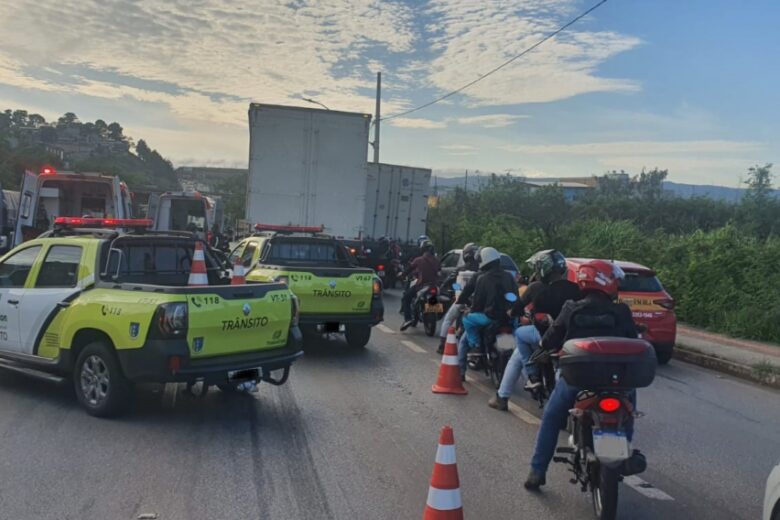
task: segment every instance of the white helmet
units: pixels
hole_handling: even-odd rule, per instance
[[[494,248],[490,247],[483,247],[479,253],[480,261],[479,265],[480,269],[482,269],[489,264],[496,261],[500,260],[500,255],[498,251]]]

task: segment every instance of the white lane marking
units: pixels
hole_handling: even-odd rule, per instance
[[[379,324],[375,327],[382,332],[388,334],[393,334],[396,332],[383,324]]]
[[[648,498],[665,501],[673,501],[674,498],[635,475],[624,477],[623,483],[629,486],[636,491]]]
[[[414,342],[406,340],[402,340],[401,343],[408,348],[414,352],[419,353],[426,353],[426,351],[422,348],[415,344]]]

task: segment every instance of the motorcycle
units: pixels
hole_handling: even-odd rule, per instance
[[[508,321],[497,321],[484,328],[481,333],[481,343],[480,347],[471,351],[467,355],[467,366],[473,370],[483,370],[485,374],[491,381],[497,390],[500,386],[506,366],[514,348],[514,340],[513,336],[514,328]],[[517,295],[511,292],[505,294],[505,299],[511,303],[517,301]],[[508,342],[500,341],[509,335],[512,339]],[[459,284],[452,284],[456,291],[460,290]],[[460,321],[458,326],[460,330]]]
[[[387,262],[380,262],[372,266],[376,273],[383,282],[383,287],[387,289],[393,289],[395,288],[399,273],[399,262],[396,260],[391,260]]]
[[[565,343],[559,357],[560,374],[570,386],[582,389],[577,395],[575,404],[568,417],[569,446],[557,448],[556,452],[564,455],[553,457],[555,462],[567,464],[574,476],[571,483],[580,485],[583,492],[590,492],[595,516],[600,520],[615,520],[618,500],[618,484],[626,476],[643,472],[646,468],[645,457],[637,450],[631,450],[628,431],[633,428],[634,420],[642,415],[635,410],[635,389],[649,386],[654,379],[656,362],[652,345],[643,340],[619,338],[587,338],[570,340]]]
[[[430,337],[435,336],[437,323],[444,316],[444,302],[450,300],[446,296],[439,294],[439,289],[435,286],[423,286],[417,293],[412,303],[413,319],[413,326],[416,326],[419,321],[423,323],[425,334]]]

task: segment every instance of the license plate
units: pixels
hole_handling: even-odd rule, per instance
[[[377,273],[380,278],[385,276],[385,271],[381,270],[377,272]]]
[[[593,438],[594,452],[599,459],[610,460],[620,460],[629,458],[629,446],[625,434],[616,432],[593,431]]]
[[[232,371],[228,371],[228,380],[231,382],[239,382],[253,380],[259,380],[261,376],[260,375],[260,368],[255,368],[253,369],[240,370]]]
[[[427,304],[426,303],[424,312],[427,313],[443,313],[443,304],[439,303],[436,304]]]

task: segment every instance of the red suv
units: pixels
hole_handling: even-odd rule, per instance
[[[666,364],[672,358],[676,335],[676,315],[674,311],[674,300],[664,288],[653,270],[637,263],[622,261],[613,261],[625,271],[626,276],[619,286],[619,300],[630,306],[635,321],[639,324],[646,326],[647,330],[642,333],[644,339],[652,343],[655,348],[659,364]],[[576,273],[580,265],[591,260],[583,258],[567,258],[569,280],[576,282]]]

